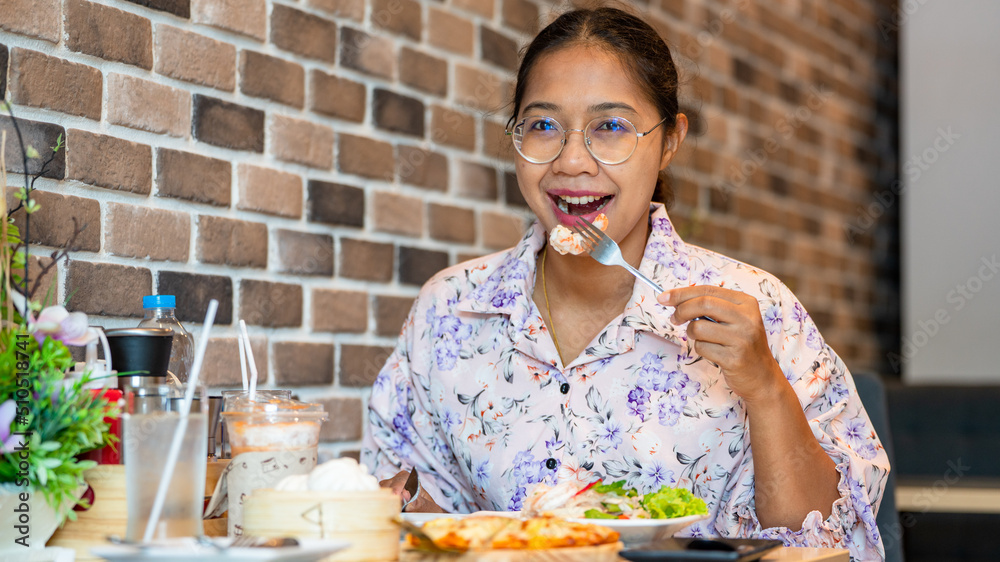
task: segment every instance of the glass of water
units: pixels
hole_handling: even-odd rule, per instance
[[[174,435],[181,422],[180,410],[187,388],[186,384],[176,385],[153,385],[129,389],[125,394],[122,446],[124,450],[128,520],[126,540],[141,542],[162,480]],[[168,485],[164,503],[153,535],[154,539],[174,537],[199,536],[203,534],[202,518],[204,503],[207,455],[207,402],[204,386],[195,387],[194,397],[176,464]]]

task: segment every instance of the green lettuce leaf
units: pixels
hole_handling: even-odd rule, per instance
[[[699,514],[708,514],[707,506],[701,498],[694,497],[689,490],[682,488],[671,488],[665,486],[655,493],[645,495],[639,503],[649,512],[651,518],[673,518]]]

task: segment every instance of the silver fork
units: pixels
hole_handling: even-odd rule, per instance
[[[578,222],[570,227],[583,238],[589,255],[599,262],[605,265],[617,265],[625,268],[634,276],[648,285],[654,290],[656,295],[664,292],[663,288],[645,276],[632,266],[624,259],[619,247],[613,239],[594,225],[582,217],[577,217]],[[716,322],[712,317],[702,316],[693,320],[705,320]]]
[[[631,274],[651,287],[657,295],[665,291],[659,285],[642,274],[625,260],[617,243],[600,229],[582,217],[578,217],[578,223],[570,227],[583,238],[589,255],[599,262],[605,265],[618,265],[628,270]]]

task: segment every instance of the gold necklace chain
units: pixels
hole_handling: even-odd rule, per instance
[[[545,268],[548,244],[543,250],[543,254],[541,262],[541,274],[543,286],[543,292],[547,314],[549,322],[549,330],[558,353],[561,361],[562,359],[562,355],[557,336],[553,318],[550,310],[549,299],[547,293],[547,287],[545,273]]]

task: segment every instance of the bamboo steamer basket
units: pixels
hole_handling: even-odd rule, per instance
[[[351,543],[350,547],[326,559],[330,562],[398,560],[401,530],[391,521],[401,511],[401,499],[389,490],[381,488],[373,491],[353,492],[291,492],[268,489],[256,490],[244,502],[243,534],[271,537],[319,538],[341,540]]]
[[[125,536],[127,527],[127,509],[124,465],[99,465],[84,472],[84,479],[94,492],[93,504],[88,510],[78,512],[76,521],[68,521],[48,540],[47,545],[71,548],[76,551],[76,560],[104,560],[90,553],[90,548],[106,544],[106,536],[111,535]]]

